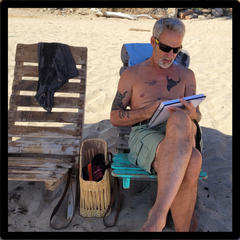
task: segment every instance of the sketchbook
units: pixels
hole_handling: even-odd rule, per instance
[[[184,106],[180,101],[179,99],[173,99],[175,100],[171,100],[163,102],[162,102],[153,114],[149,121],[148,126],[148,128],[151,128],[156,126],[166,121],[170,115],[170,112],[168,111],[168,107],[172,106],[177,107],[182,107]],[[207,97],[203,94],[197,94],[199,95],[194,95],[186,97],[184,97],[182,98],[189,102],[190,101],[192,102],[195,108]]]

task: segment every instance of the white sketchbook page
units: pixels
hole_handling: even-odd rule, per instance
[[[160,113],[161,114],[157,114],[155,121],[154,119],[150,120],[148,127],[151,128],[156,126],[166,121],[170,115],[170,111],[169,113],[168,109],[170,106],[179,107],[183,107],[184,105],[180,102],[177,103],[165,106],[163,108]],[[192,100],[191,101],[193,104],[195,108],[205,99],[205,95],[204,97]],[[189,100],[188,102],[190,102]],[[161,105],[160,106],[161,108]]]

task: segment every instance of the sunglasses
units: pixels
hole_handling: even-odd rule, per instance
[[[162,50],[162,51],[167,53],[171,51],[172,49],[173,51],[173,53],[176,54],[182,49],[182,44],[180,47],[174,48],[170,47],[159,42],[159,41],[156,37],[155,39],[156,43],[159,45],[159,49]]]

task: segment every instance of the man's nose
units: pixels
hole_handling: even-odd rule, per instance
[[[173,51],[173,49],[171,49],[171,51],[167,53],[168,58],[172,59],[174,54]]]

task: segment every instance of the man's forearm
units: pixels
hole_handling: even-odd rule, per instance
[[[119,108],[119,109],[112,111],[111,112],[111,117],[110,115],[112,125],[115,126],[131,126],[136,123],[142,121],[146,119],[146,117],[144,113],[144,110],[140,110],[132,111],[125,109],[126,110],[122,109]]]

